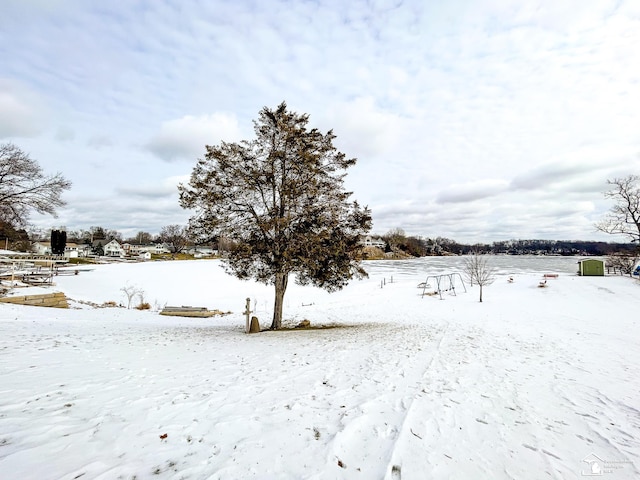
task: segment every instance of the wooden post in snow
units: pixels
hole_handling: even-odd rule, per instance
[[[250,309],[250,298],[246,298],[246,308],[244,313],[246,317],[246,324],[245,333],[249,333],[250,329],[250,315],[252,312]]]

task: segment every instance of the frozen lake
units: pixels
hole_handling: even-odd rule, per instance
[[[371,275],[382,274],[425,277],[429,275],[434,275],[457,272],[462,273],[464,269],[464,263],[468,256],[445,256],[441,257],[427,257],[405,260],[382,260],[365,262],[365,268]],[[489,265],[495,268],[498,275],[510,275],[530,273],[556,273],[566,275],[577,274],[577,262],[583,257],[573,256],[542,256],[486,255]]]

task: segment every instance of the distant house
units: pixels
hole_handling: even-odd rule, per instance
[[[65,247],[64,256],[67,258],[76,258],[80,255],[80,250],[79,246],[75,243],[71,242],[72,243],[67,243]]]
[[[169,253],[169,249],[167,248],[165,244],[159,243],[155,244],[131,246],[131,253],[134,254],[134,252],[139,253],[144,252],[148,252],[151,254],[158,254]]]
[[[143,251],[138,254],[137,257],[140,260],[145,260],[143,261],[151,260],[151,253],[147,251]]]
[[[169,249],[167,248],[165,244],[154,244],[140,245],[127,243],[123,243],[121,246],[126,256],[133,257],[139,257],[142,253],[156,254],[169,253]]]
[[[78,255],[81,257],[87,257],[91,255],[93,251],[92,245],[90,244],[85,244],[81,245],[77,246]]]
[[[38,241],[32,244],[32,251],[38,255],[51,255],[51,246],[50,242]]]
[[[597,259],[584,259],[579,261],[578,262],[578,275],[583,276],[604,276],[604,261]]]
[[[162,244],[156,244],[156,253],[160,254],[164,254],[171,253],[172,251],[169,244],[165,243],[160,243]]]
[[[121,258],[125,256],[125,252],[120,243],[113,239],[104,245],[103,248],[104,256],[113,257],[119,257]]]
[[[33,252],[39,255],[52,255],[51,246],[50,242],[39,241],[33,243],[32,248]],[[66,244],[64,254],[65,258],[77,258],[80,254],[81,248],[75,243],[71,242]]]
[[[381,237],[377,236],[367,235],[361,240],[361,244],[366,247],[377,247],[383,249],[386,247],[386,243]]]
[[[128,243],[124,243],[123,242],[122,247],[125,252],[125,255],[130,256],[137,256],[142,252],[146,251],[142,245],[132,244]]]
[[[210,247],[202,246],[194,247],[187,250],[186,253],[194,256],[194,258],[204,258],[216,255],[218,252]]]

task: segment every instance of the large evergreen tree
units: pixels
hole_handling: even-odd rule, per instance
[[[51,230],[51,241],[50,243],[51,247],[51,251],[53,255],[63,255],[66,247],[67,235],[66,231],[62,230]]]
[[[283,300],[290,274],[295,274],[299,284],[312,284],[330,291],[341,289],[351,278],[367,276],[358,261],[363,258],[359,238],[371,228],[370,211],[349,200],[351,192],[345,191],[343,182],[347,169],[357,163],[337,150],[332,143],[335,137],[332,131],[323,134],[315,128],[307,129],[308,115],[288,111],[284,102],[275,109],[263,108],[254,124],[255,139],[238,143],[222,143],[217,146],[206,146],[207,152],[193,170],[189,184],[179,186],[181,207],[196,210],[190,221],[190,229],[201,241],[219,235],[232,245],[225,260],[227,271],[241,278],[251,278],[276,286],[272,329],[281,328]]]

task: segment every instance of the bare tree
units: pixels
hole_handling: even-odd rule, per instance
[[[119,243],[123,243],[122,234],[116,230],[109,229],[105,231],[108,241],[115,240]]]
[[[620,234],[625,235],[630,238],[632,242],[640,242],[640,176],[636,175],[629,175],[626,177],[606,181],[611,186],[610,190],[604,193],[605,198],[613,199],[616,202],[604,219],[595,225],[598,230],[610,234]]]
[[[640,260],[640,252],[635,252],[620,252],[609,255],[606,262],[607,266],[620,271],[621,274],[627,274],[632,277],[634,269]]]
[[[5,222],[0,219],[0,249],[8,249],[20,251],[25,251],[29,250],[31,243],[27,231],[23,229],[15,229],[12,225],[7,222]]]
[[[159,240],[167,245],[172,254],[176,254],[182,252],[189,242],[189,234],[187,228],[174,224],[163,227],[162,228],[158,237]]]
[[[151,308],[151,305],[147,302],[145,300],[145,291],[141,289],[140,288],[137,292],[137,296],[139,300],[138,304],[135,308],[139,310],[147,310]]]
[[[106,229],[100,226],[91,226],[89,230],[89,234],[91,239],[91,241],[99,240],[103,240],[107,239],[106,231],[108,231]]]
[[[406,235],[403,229],[398,227],[398,228],[393,229],[386,233],[383,237],[388,244],[391,249],[395,249],[399,247],[406,239]]]
[[[71,187],[71,183],[58,173],[46,177],[38,163],[12,143],[6,144],[0,144],[0,219],[15,225],[25,225],[30,211],[34,210],[39,213],[49,214],[55,217],[57,208],[66,204],[61,198],[62,193]]]
[[[127,298],[127,309],[131,309],[131,303],[134,297],[138,296],[143,299],[144,297],[144,291],[135,286],[127,285],[119,289],[124,293]]]
[[[146,245],[152,243],[152,237],[151,233],[143,231],[139,231],[136,235],[131,237],[126,240],[126,242],[135,245]]]
[[[483,302],[483,286],[492,284],[495,279],[495,269],[489,265],[488,257],[484,255],[480,255],[477,251],[474,251],[464,259],[464,272],[472,286],[474,282],[480,287],[479,301]]]

